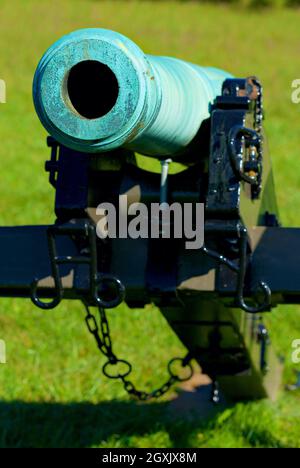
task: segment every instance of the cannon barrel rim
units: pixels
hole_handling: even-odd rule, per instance
[[[38,65],[33,82],[33,98],[37,114],[45,127],[51,135],[63,144],[83,151],[98,152],[101,145],[101,151],[109,150],[113,147],[120,146],[137,132],[136,126],[140,127],[140,121],[147,120],[146,116],[154,113],[158,104],[156,93],[157,89],[151,78],[153,75],[150,64],[143,53],[136,44],[121,34],[108,30],[90,28],[76,31],[65,36],[55,43],[46,51]],[[107,66],[116,78],[119,86],[117,99],[113,107],[105,114],[98,118],[88,119],[76,112],[68,95],[68,77],[72,68],[82,62],[87,61],[98,62],[100,66]]]

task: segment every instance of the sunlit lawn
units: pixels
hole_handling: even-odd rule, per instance
[[[136,41],[146,53],[176,56],[199,64],[220,67],[242,77],[255,74],[261,78],[265,89],[266,126],[273,160],[281,218],[284,225],[295,226],[300,225],[300,155],[299,146],[300,106],[291,103],[291,81],[300,77],[300,10],[237,11],[225,6],[201,5],[196,2],[171,2],[60,0],[42,1],[0,0],[0,78],[7,82],[7,104],[0,104],[1,167],[0,202],[0,225],[53,223],[53,192],[43,168],[49,152],[45,145],[45,133],[35,114],[31,99],[31,82],[37,62],[48,45],[67,32],[82,27],[103,27],[119,31]],[[64,302],[55,311],[45,312],[35,309],[29,300],[2,299],[0,303],[0,337],[7,343],[7,365],[0,365],[0,446],[186,447],[300,446],[300,392],[289,394],[283,392],[276,403],[266,401],[240,404],[221,411],[208,422],[196,418],[189,420],[169,416],[167,399],[147,405],[139,405],[129,400],[119,383],[106,380],[100,372],[104,359],[97,354],[94,343],[85,330],[81,304]],[[134,380],[145,389],[159,384],[165,377],[165,366],[170,357],[183,353],[182,347],[157,310],[150,306],[142,310],[131,310],[123,306],[109,313],[116,351],[134,363]],[[298,367],[291,363],[291,342],[300,337],[300,307],[282,306],[275,311],[269,319],[275,347],[286,359],[285,381],[291,382]]]

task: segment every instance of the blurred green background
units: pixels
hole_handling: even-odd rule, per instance
[[[7,83],[7,104],[0,104],[1,168],[0,201],[0,225],[53,223],[54,192],[44,171],[44,162],[49,156],[45,143],[46,135],[34,111],[31,96],[31,82],[37,62],[46,48],[62,35],[78,28],[101,27],[116,30],[130,37],[147,53],[174,56],[203,65],[219,67],[239,76],[258,75],[264,84],[267,134],[274,167],[278,200],[283,226],[300,226],[300,155],[299,144],[300,106],[291,103],[291,82],[300,76],[300,9],[279,6],[272,8],[249,8],[249,2],[136,1],[64,0],[0,0],[0,77]],[[100,371],[104,361],[99,355],[91,338],[86,332],[81,304],[65,302],[54,311],[45,312],[35,309],[29,300],[0,299],[0,338],[7,342],[7,365],[0,365],[0,446],[171,447],[300,447],[300,392],[286,393],[284,389],[276,402],[264,401],[238,404],[222,410],[209,420],[197,417],[181,418],[169,410],[168,396],[161,401],[143,405],[130,401],[119,383],[106,380]],[[134,380],[144,389],[160,384],[166,377],[165,367],[170,357],[182,354],[184,350],[157,310],[150,306],[142,310],[130,310],[122,306],[109,313],[116,352],[134,363]],[[294,381],[300,366],[291,362],[291,341],[300,338],[300,307],[282,306],[268,316],[275,348],[285,359],[285,383]],[[254,2],[260,6],[266,2]]]

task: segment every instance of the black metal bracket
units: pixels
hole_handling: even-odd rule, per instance
[[[247,79],[228,79],[224,81],[222,95],[217,97],[211,110],[211,129],[208,179],[208,190],[206,204],[207,214],[214,217],[228,218],[233,216],[240,217],[241,182],[247,182],[250,186],[251,199],[255,200],[259,198],[261,191],[263,164],[263,150],[262,145],[263,141],[261,123],[263,117],[262,110],[262,87],[256,78],[251,77]]]
[[[47,231],[48,246],[52,275],[54,282],[55,295],[53,300],[49,302],[45,302],[40,299],[38,295],[38,279],[34,280],[31,286],[31,299],[34,304],[40,308],[48,310],[56,307],[61,301],[64,295],[64,291],[62,281],[59,270],[59,265],[66,264],[78,265],[89,264],[89,289],[88,298],[83,298],[94,305],[107,308],[111,308],[115,307],[121,303],[125,296],[125,288],[121,281],[113,275],[98,273],[97,268],[98,263],[97,256],[96,229],[94,224],[86,219],[80,219],[78,220],[73,220],[67,223],[50,226]],[[77,256],[59,256],[57,251],[56,236],[60,235],[67,235],[73,238],[79,235],[84,235],[88,242],[88,246],[87,250],[88,254],[80,254]],[[105,284],[114,286],[116,292],[114,299],[106,300],[99,295],[99,291]]]
[[[58,156],[59,144],[53,137],[49,136],[47,138],[47,146],[51,148],[51,153],[50,160],[46,161],[45,166],[45,171],[50,173],[49,174],[49,182],[55,189],[57,186],[58,162]]]

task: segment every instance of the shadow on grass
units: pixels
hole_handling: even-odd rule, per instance
[[[0,438],[0,447],[83,447],[98,446],[104,443],[112,436],[115,440],[122,439],[122,446],[129,445],[129,439],[133,436],[141,436],[161,430],[168,432],[173,447],[189,447],[189,433],[195,429],[195,422],[174,423],[167,413],[167,403],[140,404],[133,402],[113,401],[96,404],[87,402],[66,404],[60,403],[28,403],[17,401],[6,403],[0,403],[0,417],[1,421]]]
[[[209,401],[210,386],[203,386],[195,392],[181,391],[175,399],[169,402],[140,403],[133,401],[112,400],[95,404],[89,402],[51,403],[35,402],[29,403],[20,401],[0,402],[0,447],[86,447],[103,445],[107,446],[105,441],[113,440],[117,446],[120,439],[122,446],[130,446],[130,439],[135,436],[146,436],[161,431],[167,432],[172,447],[191,447],[190,439],[194,432],[210,425],[219,412],[224,410],[224,405],[214,406]]]
[[[167,434],[170,446],[174,448],[182,448],[195,447],[195,438],[199,432],[204,433],[206,438],[216,430],[220,432],[232,431],[236,433],[241,433],[240,422],[233,425],[237,427],[220,427],[220,415],[228,405],[213,406],[207,398],[210,386],[204,386],[193,392],[182,391],[175,399],[169,402],[139,403],[132,401],[113,400],[96,404],[88,402],[52,403],[35,402],[29,403],[20,401],[0,402],[0,447],[82,447],[101,446],[108,447],[115,446],[130,447],[134,446],[134,437],[146,437],[161,431]],[[282,447],[281,443],[273,438],[266,428],[255,432],[251,429],[251,437],[247,434],[243,434],[248,446],[265,446]]]
[[[200,425],[186,421],[182,423],[173,421],[165,414],[167,404],[158,403],[139,405],[133,402],[127,402],[113,401],[96,405],[87,402],[66,404],[52,403],[25,403],[16,401],[8,404],[0,403],[0,410],[1,425],[0,434],[0,447],[83,447],[98,446],[104,443],[112,436],[115,441],[122,440],[122,446],[130,446],[129,439],[133,436],[143,436],[161,430],[166,431],[169,435],[172,447],[189,447],[189,435]]]

